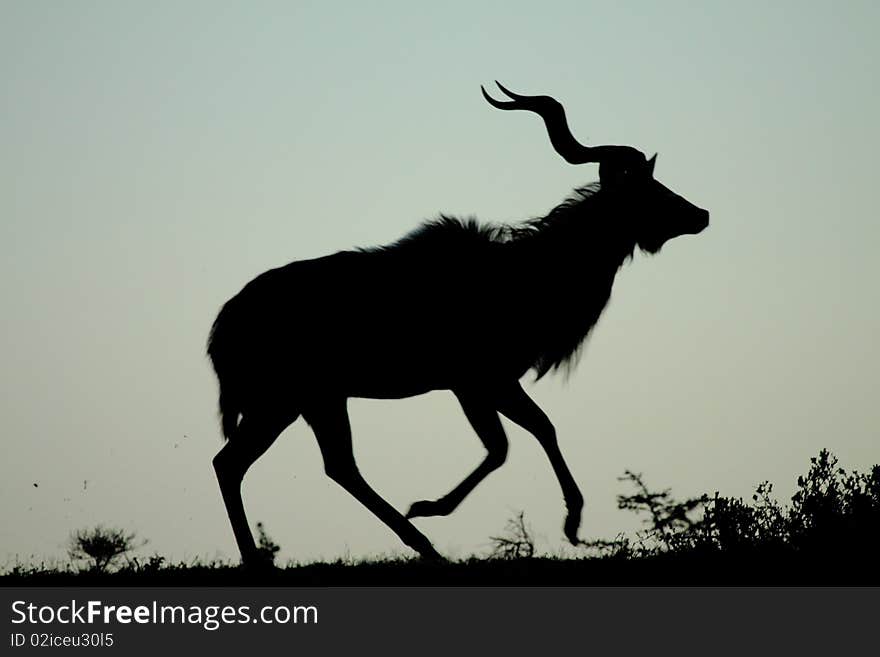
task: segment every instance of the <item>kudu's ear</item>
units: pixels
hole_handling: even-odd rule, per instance
[[[656,152],[647,162],[647,170],[650,175],[653,175],[657,157]]]

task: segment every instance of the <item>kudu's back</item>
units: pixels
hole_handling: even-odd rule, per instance
[[[519,378],[535,360],[521,340],[506,340],[523,300],[524,290],[510,284],[518,261],[515,246],[473,223],[447,219],[427,224],[395,244],[386,247],[342,252],[316,259],[297,261],[259,275],[224,305],[213,326],[207,349],[220,381],[221,390],[238,398],[238,406],[269,397],[334,393],[350,397],[399,398],[491,378]]]

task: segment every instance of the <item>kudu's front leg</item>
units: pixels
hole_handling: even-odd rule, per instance
[[[471,425],[486,448],[487,453],[482,462],[460,483],[446,495],[434,501],[425,500],[412,503],[406,518],[449,515],[485,477],[504,463],[508,449],[508,440],[490,397],[471,393],[455,392]]]
[[[525,392],[520,385],[516,386],[499,399],[498,409],[503,415],[535,436],[547,455],[561,487],[567,509],[567,515],[564,525],[565,536],[574,546],[585,543],[578,538],[578,534],[583,506],[583,497],[565,462],[558,445],[555,428],[547,416]]]

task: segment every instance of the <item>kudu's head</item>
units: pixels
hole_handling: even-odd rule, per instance
[[[632,234],[640,249],[655,254],[667,240],[686,234],[697,234],[709,225],[709,213],[686,200],[653,178],[656,154],[649,159],[641,152],[633,147],[612,145],[586,146],[578,142],[571,133],[561,104],[550,96],[527,96],[511,92],[496,81],[497,86],[512,100],[499,101],[493,98],[481,87],[485,99],[494,107],[505,110],[526,110],[538,114],[544,121],[551,143],[556,151],[570,164],[598,163],[601,193],[614,200],[614,205],[621,210],[616,220],[630,224],[620,227]]]

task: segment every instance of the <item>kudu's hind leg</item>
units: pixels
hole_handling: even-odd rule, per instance
[[[508,449],[508,441],[497,413],[491,401],[479,396],[456,393],[468,420],[487,450],[487,454],[482,462],[465,479],[446,495],[434,501],[418,501],[412,504],[407,514],[407,518],[431,516],[441,516],[450,514],[485,477],[504,463]]]
[[[503,415],[535,436],[547,455],[561,487],[567,509],[567,515],[564,525],[564,534],[574,546],[584,543],[578,537],[578,533],[583,505],[583,496],[570,472],[558,446],[555,428],[547,416],[525,392],[519,384],[501,398],[497,408]]]
[[[325,403],[302,414],[313,429],[323,457],[326,474],[344,488],[396,533],[403,542],[426,559],[443,559],[427,538],[401,514],[371,488],[359,471],[353,454],[350,426],[345,399],[330,403]]]
[[[223,498],[243,564],[252,565],[261,563],[261,558],[248,523],[241,496],[241,486],[244,476],[249,468],[271,445],[285,428],[296,419],[296,415],[284,421],[270,416],[247,415],[242,420],[232,436],[214,458],[213,463]]]

